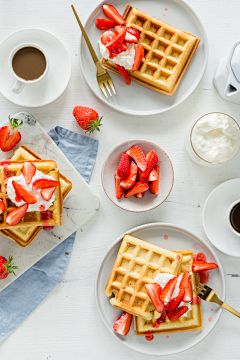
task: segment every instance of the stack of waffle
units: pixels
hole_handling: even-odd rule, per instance
[[[157,273],[168,273],[174,275],[180,275],[187,271],[191,272],[194,253],[190,250],[173,252],[140,240],[129,235],[125,235],[121,245],[107,284],[105,290],[105,296],[115,295],[109,300],[112,305],[134,315],[134,325],[137,336],[143,336],[148,331],[152,331],[153,335],[175,332],[197,330],[202,329],[202,324],[201,303],[191,304],[191,310],[184,316],[175,321],[170,321],[167,317],[165,322],[160,324],[159,328],[155,328],[151,325],[162,315],[158,313],[147,294],[144,285],[152,282]],[[192,288],[195,290],[199,282],[198,274],[191,273]]]
[[[5,204],[5,211],[0,216],[0,233],[6,237],[14,241],[18,245],[22,247],[28,246],[34,239],[46,224],[49,226],[62,225],[61,220],[63,209],[63,200],[72,188],[72,183],[57,170],[57,162],[50,160],[43,160],[36,154],[24,145],[22,145],[16,150],[7,167],[7,173],[5,164],[0,165],[0,173],[1,185],[0,198]],[[60,187],[56,187],[55,194],[55,199],[52,205],[48,210],[52,212],[52,218],[46,221],[41,215],[40,211],[27,212],[18,224],[11,226],[7,224],[6,219],[8,213],[16,208],[15,204],[8,198],[7,191],[8,173],[10,170],[11,176],[17,176],[21,174],[22,167],[25,161],[29,161],[35,165],[37,169],[44,174],[52,177],[61,184]]]
[[[130,78],[135,81],[154,90],[171,96],[177,88],[185,72],[188,67],[200,41],[195,36],[177,29],[172,26],[131,6],[127,5],[122,16],[126,21],[125,26],[134,28],[140,33],[140,37],[138,43],[142,45],[144,49],[144,54],[139,69],[133,73],[128,71]],[[104,68],[114,72],[120,74],[113,61],[102,58],[101,62]]]

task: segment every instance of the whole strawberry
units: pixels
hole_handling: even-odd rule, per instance
[[[3,152],[5,152],[9,151],[14,147],[18,144],[17,143],[21,140],[21,135],[19,131],[18,132],[18,128],[22,125],[23,121],[21,121],[19,125],[18,121],[20,120],[14,118],[10,118],[10,115],[8,118],[10,122],[10,125],[2,127],[0,130],[0,147]]]
[[[103,125],[101,123],[102,118],[103,117],[99,118],[98,113],[94,110],[88,107],[76,106],[73,111],[73,114],[80,127],[85,130],[87,131],[85,132],[93,133],[94,130],[100,131],[99,126]]]
[[[0,280],[5,279],[8,275],[12,273],[16,276],[15,272],[14,271],[15,269],[19,269],[18,268],[17,266],[13,266],[12,262],[13,258],[12,256],[9,256],[8,261],[2,256],[0,256]]]

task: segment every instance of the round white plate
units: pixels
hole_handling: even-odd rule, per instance
[[[228,212],[231,205],[236,201],[240,200],[240,178],[236,178],[227,181],[221,184],[212,191],[208,197],[204,205],[202,217],[203,225],[206,234],[209,239],[215,247],[224,253],[231,256],[240,257],[240,237],[234,234],[230,228],[228,222]]]
[[[148,141],[142,140],[129,140],[118,145],[109,153],[103,165],[101,177],[103,189],[110,200],[119,207],[125,210],[135,212],[142,212],[151,210],[162,204],[167,198],[169,196],[173,186],[174,178],[174,173],[172,164],[170,159],[163,149],[158,146],[158,145]],[[157,155],[159,160],[158,165],[160,166],[159,181],[159,195],[152,195],[148,189],[143,198],[139,199],[134,196],[128,198],[122,197],[119,201],[116,197],[115,174],[122,153],[129,149],[134,145],[139,146],[143,151],[146,154],[153,150]]]
[[[175,93],[171,96],[162,94],[134,82],[129,86],[125,86],[125,80],[119,75],[109,72],[114,84],[117,94],[107,99],[100,90],[96,78],[96,69],[84,39],[81,36],[78,52],[81,70],[87,83],[96,96],[106,104],[116,110],[123,113],[131,115],[150,115],[162,113],[176,106],[185,100],[195,89],[199,83],[205,71],[208,55],[208,47],[207,36],[202,23],[198,16],[189,5],[182,0],[144,0],[132,0],[131,5],[150,15],[152,15],[174,26],[179,29],[190,33],[201,39],[201,41],[194,56]],[[98,43],[103,32],[95,27],[95,18],[106,18],[102,10],[102,5],[107,2],[115,7],[122,14],[125,7],[129,2],[128,0],[113,0],[111,1],[102,1],[91,13],[85,25],[85,29],[94,48],[99,59],[102,59],[98,47]]]
[[[67,50],[61,41],[52,34],[46,31],[38,29],[24,29],[12,34],[3,41],[0,45],[0,92],[10,101],[18,105],[26,107],[38,107],[46,105],[54,101],[63,93],[67,86],[70,79],[71,71],[71,62]],[[11,89],[15,81],[8,64],[10,54],[14,48],[23,43],[34,43],[40,46],[46,53],[49,63],[49,68],[47,74],[43,79],[35,84],[30,84],[26,85],[20,94],[13,93]]]
[[[97,276],[95,286],[95,296],[98,310],[104,323],[115,339],[116,339],[126,346],[141,353],[152,355],[166,355],[175,354],[188,349],[200,342],[205,337],[206,337],[216,324],[221,314],[222,310],[219,306],[202,301],[203,327],[201,331],[182,332],[155,336],[154,341],[148,342],[144,336],[137,337],[132,324],[129,334],[125,337],[121,336],[113,330],[113,325],[117,318],[121,315],[122,311],[110,305],[109,298],[105,297],[104,290],[117,255],[123,236],[122,234],[110,247],[102,260]],[[179,226],[165,223],[153,223],[144,225],[131,229],[127,233],[158,246],[171,250],[181,250],[192,249],[195,253],[202,252],[207,256],[207,261],[216,263],[220,266],[211,272],[211,277],[208,285],[214,288],[220,299],[225,300],[225,282],[223,270],[220,261],[215,253],[205,241],[187,230]]]

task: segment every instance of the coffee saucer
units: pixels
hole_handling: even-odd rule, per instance
[[[208,238],[216,248],[226,254],[231,256],[240,257],[240,236],[234,234],[230,227],[228,220],[229,216],[229,210],[232,204],[240,199],[240,178],[236,178],[227,181],[221,184],[212,191],[208,197],[204,205],[202,217],[203,225],[206,234]]]
[[[7,37],[0,45],[0,92],[10,101],[18,105],[26,107],[38,107],[46,105],[54,101],[63,93],[67,86],[70,79],[71,71],[71,65],[70,58],[66,49],[62,42],[52,34],[46,31],[38,29],[25,29],[14,33]],[[44,79],[34,84],[27,84],[20,94],[15,94],[12,90],[15,79],[9,66],[9,57],[13,49],[23,43],[32,43],[41,47],[47,55],[49,64],[49,69]]]

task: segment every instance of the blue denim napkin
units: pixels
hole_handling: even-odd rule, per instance
[[[18,278],[10,285],[0,293],[0,319],[1,323],[0,332],[0,342],[6,337],[23,321],[27,318],[30,314],[44,299],[52,290],[59,280],[66,266],[71,253],[76,234],[75,232]],[[51,137],[73,165],[86,181],[89,182],[91,174],[97,154],[98,146],[98,141],[57,126],[48,133]]]

